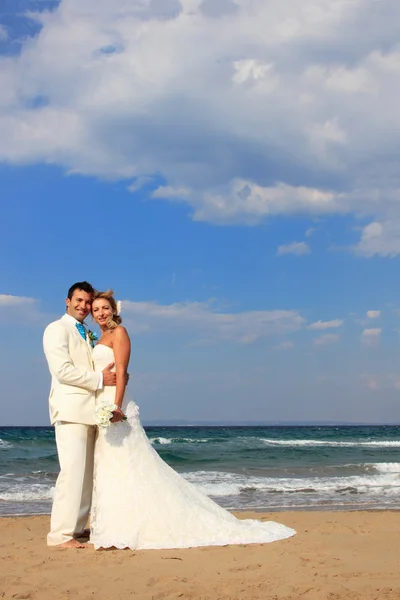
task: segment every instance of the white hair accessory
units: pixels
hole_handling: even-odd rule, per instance
[[[117,313],[118,317],[120,315],[122,307],[122,305],[121,301],[118,300],[116,303]]]

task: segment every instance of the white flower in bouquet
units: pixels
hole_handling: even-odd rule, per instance
[[[112,424],[110,420],[113,416],[113,412],[115,409],[115,404],[108,404],[104,403],[98,405],[95,410],[94,419],[96,423],[99,427],[108,427]],[[125,418],[122,420],[126,420],[126,416]]]

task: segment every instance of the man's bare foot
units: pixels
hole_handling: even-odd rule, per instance
[[[81,543],[74,539],[72,539],[58,546],[58,548],[65,549],[83,549],[87,547],[86,545]]]

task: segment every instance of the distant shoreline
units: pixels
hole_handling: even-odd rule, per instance
[[[143,420],[143,427],[180,427],[184,428],[195,427],[400,427],[400,422],[396,423],[383,423],[347,422],[326,422],[322,421],[298,422],[293,421],[265,422],[240,421],[236,422],[220,421],[222,422],[194,421],[149,421]],[[47,424],[45,425],[0,425],[0,429],[15,428],[44,428],[53,429],[52,425]]]

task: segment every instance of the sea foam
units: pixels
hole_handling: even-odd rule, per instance
[[[396,440],[366,441],[345,441],[323,440],[304,440],[298,439],[280,440],[264,438],[257,438],[267,445],[274,446],[285,446],[289,447],[293,446],[314,447],[385,447],[400,447],[400,441]]]

